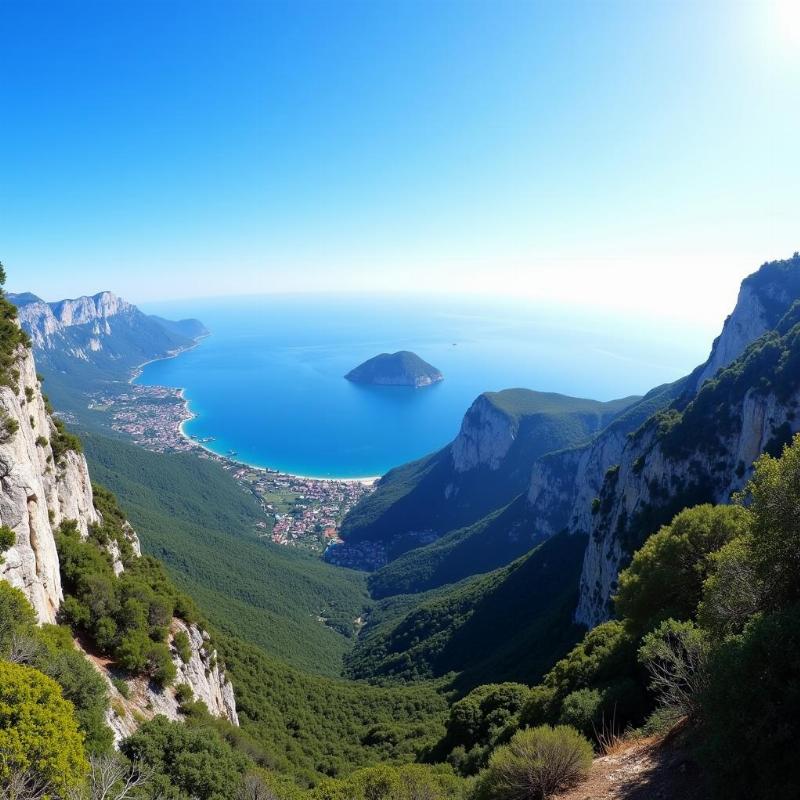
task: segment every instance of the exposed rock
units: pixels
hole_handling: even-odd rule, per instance
[[[637,522],[643,519],[654,520],[643,533],[652,533],[657,525],[665,523],[682,507],[700,502],[728,503],[733,493],[741,489],[752,474],[752,464],[783,425],[793,434],[800,430],[800,422],[794,410],[800,402],[800,388],[788,399],[779,400],[774,393],[764,394],[754,389],[747,392],[739,403],[731,409],[732,431],[714,443],[713,449],[701,444],[678,457],[665,452],[658,438],[656,425],[652,425],[628,443],[621,456],[618,471],[607,479],[600,495],[600,504],[605,510],[590,516],[590,534],[581,575],[579,604],[575,616],[577,622],[592,627],[609,618],[611,613],[610,600],[616,589],[618,574],[629,558],[631,550],[641,544]]]
[[[109,660],[89,654],[85,654],[107,683],[110,701],[106,719],[113,732],[117,743],[135,732],[141,723],[161,714],[173,721],[181,720],[180,704],[176,698],[176,687],[184,683],[191,688],[194,700],[203,702],[213,716],[228,720],[233,726],[239,724],[233,687],[218,662],[217,654],[211,645],[208,634],[195,625],[188,625],[180,619],[173,619],[170,634],[171,654],[178,675],[171,686],[163,688],[143,677],[130,677],[115,673]],[[184,664],[174,644],[174,636],[180,632],[186,633],[190,644],[190,659]],[[123,696],[115,685],[113,679],[124,680],[128,688],[128,697]]]
[[[12,296],[12,300],[19,303],[19,321],[31,337],[36,348],[52,349],[58,346],[66,328],[90,324],[88,345],[93,352],[101,349],[100,336],[112,334],[108,319],[123,314],[131,314],[137,311],[136,307],[110,292],[102,292],[91,297],[82,297],[50,304],[31,295],[19,296]],[[85,352],[73,352],[74,356],[86,358]]]
[[[54,623],[63,597],[58,554],[55,543],[55,530],[66,520],[75,522],[82,537],[87,537],[91,526],[103,522],[95,507],[88,467],[82,454],[67,450],[56,464],[50,440],[57,433],[45,406],[31,351],[20,347],[15,367],[20,372],[17,386],[0,386],[0,419],[16,422],[15,431],[0,425],[0,525],[6,525],[15,532],[15,544],[4,555],[4,563],[0,564],[0,577],[21,590],[31,603],[41,623]],[[175,618],[169,635],[173,658],[178,674],[176,682],[190,685],[196,699],[204,701],[211,714],[238,724],[233,688],[222,670],[206,633]],[[163,690],[142,678],[132,679],[132,699],[126,700],[111,683],[111,663],[98,657],[90,657],[92,662],[105,677],[116,709],[125,713],[109,712],[109,721],[118,739],[131,734],[140,721],[161,712],[173,719],[180,717],[174,689]],[[184,664],[174,646],[174,635],[181,631],[190,638],[190,658]],[[116,575],[124,570],[119,544],[112,540],[107,546]],[[123,533],[136,557],[141,555],[139,539],[128,522],[123,525]],[[68,311],[72,318],[82,318],[89,312],[84,305]],[[107,311],[114,306],[100,305]]]
[[[0,566],[0,576],[24,592],[33,606],[41,622],[54,622],[62,597],[58,559],[53,532],[64,520],[75,520],[83,536],[87,535],[89,526],[100,521],[94,507],[88,469],[84,456],[70,451],[56,465],[50,441],[55,429],[47,413],[30,351],[20,349],[16,366],[20,375],[17,387],[0,386],[0,413],[17,423],[18,429],[0,443],[0,524],[9,526],[15,533],[16,543],[5,555],[5,563]]]
[[[453,465],[456,472],[467,472],[479,466],[486,466],[492,470],[497,470],[514,441],[518,427],[518,421],[503,412],[484,395],[480,395],[474,402],[465,415],[458,435],[451,445],[451,450]]]
[[[627,487],[624,502],[631,506],[621,506],[619,513],[622,517],[647,499],[630,488],[630,465],[625,469],[626,459],[636,460],[642,454],[631,456],[630,436],[650,415],[680,398],[685,406],[707,381],[742,355],[748,346],[774,327],[800,295],[800,258],[767,264],[743,281],[735,307],[713,344],[707,361],[685,379],[649,393],[638,405],[633,406],[585,445],[545,455],[534,464],[528,494],[535,536],[549,536],[566,529],[573,533],[592,534],[586,555],[581,582],[581,595],[576,620],[594,626],[609,614],[608,600],[615,587],[618,569],[629,556],[624,545],[615,534],[604,535],[602,547],[598,547],[597,519],[592,513],[593,502],[604,490],[607,470],[620,464],[619,485]],[[771,422],[758,422],[757,415],[763,411],[758,400],[751,397],[740,411],[742,419],[741,439],[726,444],[739,454],[731,457],[734,470],[740,462],[748,466],[760,452],[763,436]],[[648,476],[662,468],[656,455],[652,455]],[[717,499],[724,500],[731,487],[719,485]],[[782,412],[771,410],[772,417],[781,417]]]
[[[186,683],[192,688],[195,699],[204,702],[213,715],[226,719],[238,726],[238,718],[233,689],[224,672],[219,665],[216,651],[211,646],[209,635],[194,625],[189,626],[180,619],[173,620],[171,643],[180,631],[188,635],[191,651],[191,658],[184,664],[173,645],[173,660],[176,665],[178,673],[175,684]]]
[[[534,463],[527,495],[536,537],[548,537],[565,530],[584,533],[588,530],[592,500],[600,493],[606,471],[613,465],[618,463],[629,434],[636,430],[653,412],[668,405],[682,390],[682,382],[677,382],[650,393],[584,445],[547,454]]]
[[[745,282],[740,290],[734,310],[725,321],[721,334],[714,342],[708,359],[704,365],[692,375],[692,384],[686,390],[695,393],[706,381],[741,355],[747,346],[771,329],[764,303],[764,295]],[[790,304],[790,299],[787,294],[774,291],[775,299],[783,298],[782,306],[787,309]]]

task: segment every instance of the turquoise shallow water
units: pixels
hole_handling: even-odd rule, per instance
[[[138,382],[183,387],[196,418],[187,424],[187,431],[195,437],[215,437],[209,446],[221,455],[235,450],[239,461],[317,477],[372,476],[441,447],[456,435],[464,412],[480,392],[518,386],[604,400],[643,392],[656,385],[679,378],[707,356],[711,333],[644,321],[626,321],[519,304],[479,303],[474,300],[433,301],[410,298],[319,296],[286,296],[152,304],[146,310],[175,318],[193,316],[202,320],[213,334],[192,351],[146,366]],[[353,385],[342,377],[349,369],[379,352],[411,349],[443,371],[444,382],[421,390]]]

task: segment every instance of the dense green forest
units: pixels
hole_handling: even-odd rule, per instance
[[[533,683],[578,639],[579,629],[572,624],[572,615],[577,599],[577,586],[585,543],[583,537],[563,535],[554,537],[508,567],[415,597],[393,597],[378,603],[347,662],[349,673],[355,677],[374,680],[397,679],[407,681],[449,676],[461,691],[482,683],[512,680]]]
[[[164,561],[177,584],[192,596],[209,621],[221,630],[244,639],[295,666],[327,675],[341,675],[342,656],[351,648],[356,621],[368,605],[364,574],[333,567],[309,555],[259,539],[256,523],[264,518],[254,497],[240,488],[220,465],[191,454],[155,454],[123,442],[98,435],[84,433],[85,450],[94,479],[114,490],[140,537],[144,551]]]

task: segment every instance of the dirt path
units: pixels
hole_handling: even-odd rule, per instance
[[[697,767],[680,747],[658,738],[651,738],[622,743],[616,746],[613,752],[594,761],[590,775],[586,782],[564,794],[558,795],[559,800],[703,800]]]

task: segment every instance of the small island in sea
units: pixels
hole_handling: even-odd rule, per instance
[[[383,353],[369,359],[346,374],[345,378],[353,382],[372,385],[391,386],[404,386],[418,388],[429,386],[443,380],[443,375],[439,370],[411,351],[399,351],[391,354]]]

